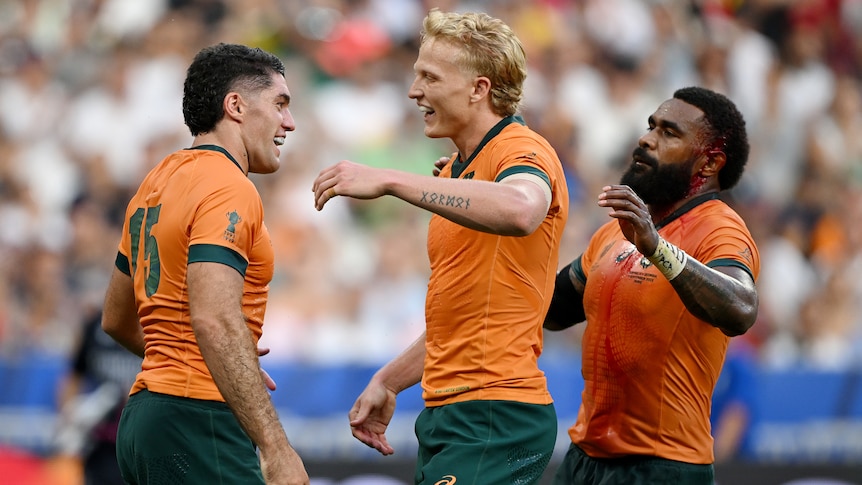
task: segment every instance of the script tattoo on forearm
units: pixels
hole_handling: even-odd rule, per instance
[[[427,192],[423,191],[421,202],[429,204],[458,208],[462,208],[469,211],[470,205],[470,199],[462,197],[448,195],[440,193]]]

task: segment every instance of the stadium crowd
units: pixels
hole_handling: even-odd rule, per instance
[[[337,198],[325,212],[314,211],[311,185],[321,168],[343,159],[431,174],[434,160],[455,150],[448,142],[424,137],[420,111],[407,97],[422,16],[434,5],[446,10],[483,10],[511,24],[525,45],[529,67],[523,114],[528,124],[554,144],[567,171],[571,210],[560,261],[572,261],[607,214],[594,203],[602,185],[617,182],[650,112],[677,88],[697,84],[725,93],[738,104],[747,121],[752,150],[746,174],[728,201],[744,216],[762,252],[759,321],[746,336],[764,367],[842,370],[862,366],[862,199],[862,0],[508,0],[504,1],[356,0],[5,0],[0,9],[0,358],[28,352],[70,355],[87,315],[100,305],[115,256],[125,204],[147,170],[167,154],[191,142],[180,112],[184,69],[197,49],[221,41],[256,45],[276,53],[285,61],[297,131],[287,137],[281,169],[272,176],[254,179],[262,195],[276,255],[276,274],[271,286],[262,344],[273,349],[267,361],[379,364],[386,361],[422,332],[428,264],[425,252],[426,216],[395,199],[372,203]],[[572,353],[579,336],[578,330],[546,337],[546,354]]]

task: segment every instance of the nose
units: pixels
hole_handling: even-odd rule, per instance
[[[649,130],[641,136],[638,140],[638,146],[642,148],[649,149],[654,148],[654,138],[653,133],[657,130]]]
[[[420,77],[416,76],[413,81],[408,91],[408,97],[411,99],[417,99],[421,97],[422,93],[418,86],[418,81]]]
[[[289,109],[285,113],[283,117],[282,123],[282,127],[287,131],[294,131],[296,128],[294,119]]]

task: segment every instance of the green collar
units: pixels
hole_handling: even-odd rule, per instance
[[[223,154],[237,166],[244,173],[241,166],[231,154],[227,150],[220,146],[208,144],[200,145],[193,147],[187,149],[189,150],[206,150],[219,152]]]
[[[494,127],[489,130],[480,143],[470,156],[468,160],[464,161],[460,152],[452,166],[452,178],[459,178],[466,168],[487,143],[501,132],[507,126],[512,123],[526,124],[521,116],[513,115],[504,118],[497,123]]]

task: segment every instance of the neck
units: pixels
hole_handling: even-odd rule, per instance
[[[475,117],[467,122],[457,136],[452,139],[463,161],[468,160],[473,154],[489,131],[499,122],[504,118],[491,112],[489,112]]]
[[[220,135],[218,131],[213,131],[200,134],[194,137],[192,146],[209,145],[215,145],[223,148],[234,157],[234,158],[246,175],[248,174],[248,158],[246,152],[237,148],[242,144],[232,143],[230,137]]]

